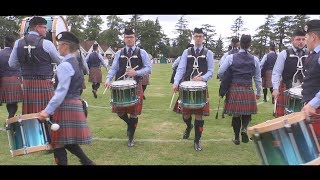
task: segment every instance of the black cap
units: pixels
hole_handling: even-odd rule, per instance
[[[66,31],[60,33],[56,36],[56,40],[59,41],[63,41],[72,43],[79,44],[79,40],[73,33]]]
[[[305,36],[306,32],[301,29],[297,29],[293,32],[292,37],[297,36]]]
[[[203,34],[203,32],[202,28],[195,28],[193,34],[197,33],[202,34]]]
[[[30,27],[31,26],[40,25],[46,25],[47,23],[47,22],[44,18],[37,16],[33,17],[29,22]]]
[[[311,20],[307,22],[304,28],[305,32],[308,33],[314,31],[319,31],[320,33],[320,20],[318,20],[314,19],[316,20]]]
[[[125,29],[124,34],[126,35],[130,35],[135,34],[134,30],[132,29]]]

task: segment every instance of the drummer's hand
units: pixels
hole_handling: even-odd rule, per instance
[[[260,99],[261,96],[257,95],[256,96],[257,101],[259,99]]]
[[[109,82],[105,82],[104,86],[107,88],[109,88],[109,87],[111,83]]]
[[[136,71],[134,69],[130,68],[129,67],[126,71],[126,72],[129,77],[133,77],[137,75]]]
[[[305,116],[308,117],[316,114],[316,109],[310,105],[308,104],[307,104],[302,108],[301,112],[304,112]]]
[[[279,90],[273,90],[272,95],[274,98],[275,99],[277,99],[279,95]]]
[[[173,83],[172,89],[173,93],[176,93],[178,90],[178,86],[174,84]]]
[[[49,114],[47,113],[43,110],[40,112],[39,113],[39,118],[40,120],[44,120],[44,119],[49,117]]]
[[[192,78],[192,80],[197,81],[203,81],[203,78],[200,76],[196,76]]]

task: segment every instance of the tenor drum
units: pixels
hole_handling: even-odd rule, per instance
[[[297,86],[289,89],[284,92],[285,95],[288,96],[288,102],[285,103],[285,110],[286,114],[289,114],[295,112],[300,112],[302,108],[302,96],[301,91],[302,93],[302,88],[301,86]]]
[[[66,20],[62,17],[64,16],[43,16],[43,18],[47,20],[47,33],[45,39],[47,39],[53,42],[54,45],[57,46],[56,35],[64,31],[69,31]],[[22,20],[20,28],[20,36],[22,37],[30,31],[29,21],[34,17],[27,17]]]
[[[49,143],[48,138],[48,134],[46,131],[45,124],[38,119],[38,113],[34,113],[32,114],[27,114],[13,117],[7,120],[6,121],[6,128],[10,149],[11,155],[14,156],[23,155],[44,150],[48,150],[53,149]]]
[[[110,87],[111,93],[111,104],[112,106],[121,107],[126,107],[134,105],[139,102],[138,101],[137,86],[137,82],[134,80],[119,80],[111,83]]]
[[[256,148],[261,159],[263,165],[294,165],[305,164],[313,161],[319,157],[319,144],[316,137],[312,124],[308,121],[304,119],[304,114],[301,112],[296,112],[271,120],[265,122],[248,128],[248,132],[254,141]]]
[[[206,98],[207,90],[207,86],[206,82],[200,81],[184,81],[179,85],[179,89],[180,103],[182,107],[185,107],[193,109],[202,108],[206,105],[207,100]]]

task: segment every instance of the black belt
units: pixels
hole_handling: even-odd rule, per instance
[[[33,76],[23,76],[23,79],[28,80],[51,80],[52,78],[52,76],[48,76],[42,75],[44,76],[40,75],[35,75]]]

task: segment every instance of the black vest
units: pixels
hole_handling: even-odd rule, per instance
[[[202,75],[206,74],[208,70],[207,60],[206,60],[206,56],[208,49],[204,47],[203,47],[199,54],[200,54],[200,56],[204,55],[205,57],[203,58],[198,58],[198,66],[199,73],[202,72]],[[183,81],[188,81],[190,80],[190,76],[193,70],[193,66],[195,59],[192,57],[188,57],[187,60],[186,71],[183,78],[182,77]],[[188,56],[191,55],[195,57],[196,57],[194,48],[193,47],[189,47],[188,50]],[[195,70],[193,74],[193,76],[195,76],[197,75],[197,71]]]
[[[256,67],[255,66],[254,56],[247,52],[238,52],[240,53],[233,54],[233,59],[231,67],[232,73],[232,83],[241,84],[247,84],[252,85],[252,77],[254,76]]]
[[[318,61],[320,54],[318,53],[313,56],[313,57],[309,62],[309,66],[306,72],[305,73],[305,77],[303,80],[302,89],[302,99],[303,103],[306,102],[308,102],[313,99],[320,89],[320,66],[318,62]]]
[[[99,68],[101,67],[101,63],[97,52],[92,52],[89,56],[88,63],[87,61],[88,67],[89,68]]]
[[[16,76],[20,76],[20,71],[19,69],[10,67],[8,63],[10,55],[12,51],[12,49],[10,48],[6,48],[0,51],[0,77],[7,77]]]
[[[127,60],[127,53],[126,48],[122,48],[124,49],[121,49],[120,56],[118,60],[119,64],[119,70],[116,74],[116,80],[123,75],[126,71],[127,61],[128,63],[129,57]],[[136,47],[131,57],[133,56],[137,56],[137,58],[131,58],[130,60],[132,69],[133,68],[137,66],[139,67],[135,69],[136,71],[141,69],[143,68],[143,64],[142,59],[140,52],[140,48]],[[134,78],[137,82],[140,79],[142,79],[142,77],[135,76]]]
[[[52,60],[49,54],[50,53],[45,52],[43,48],[43,37],[41,37],[37,35],[31,34],[27,34],[23,39],[19,40],[17,50],[17,54],[19,61],[21,65],[22,75],[25,76],[31,76],[35,75],[40,76],[52,76],[53,74]],[[31,49],[31,58],[29,58],[28,49],[23,47],[28,46],[29,45],[36,47],[34,48],[36,49]]]

